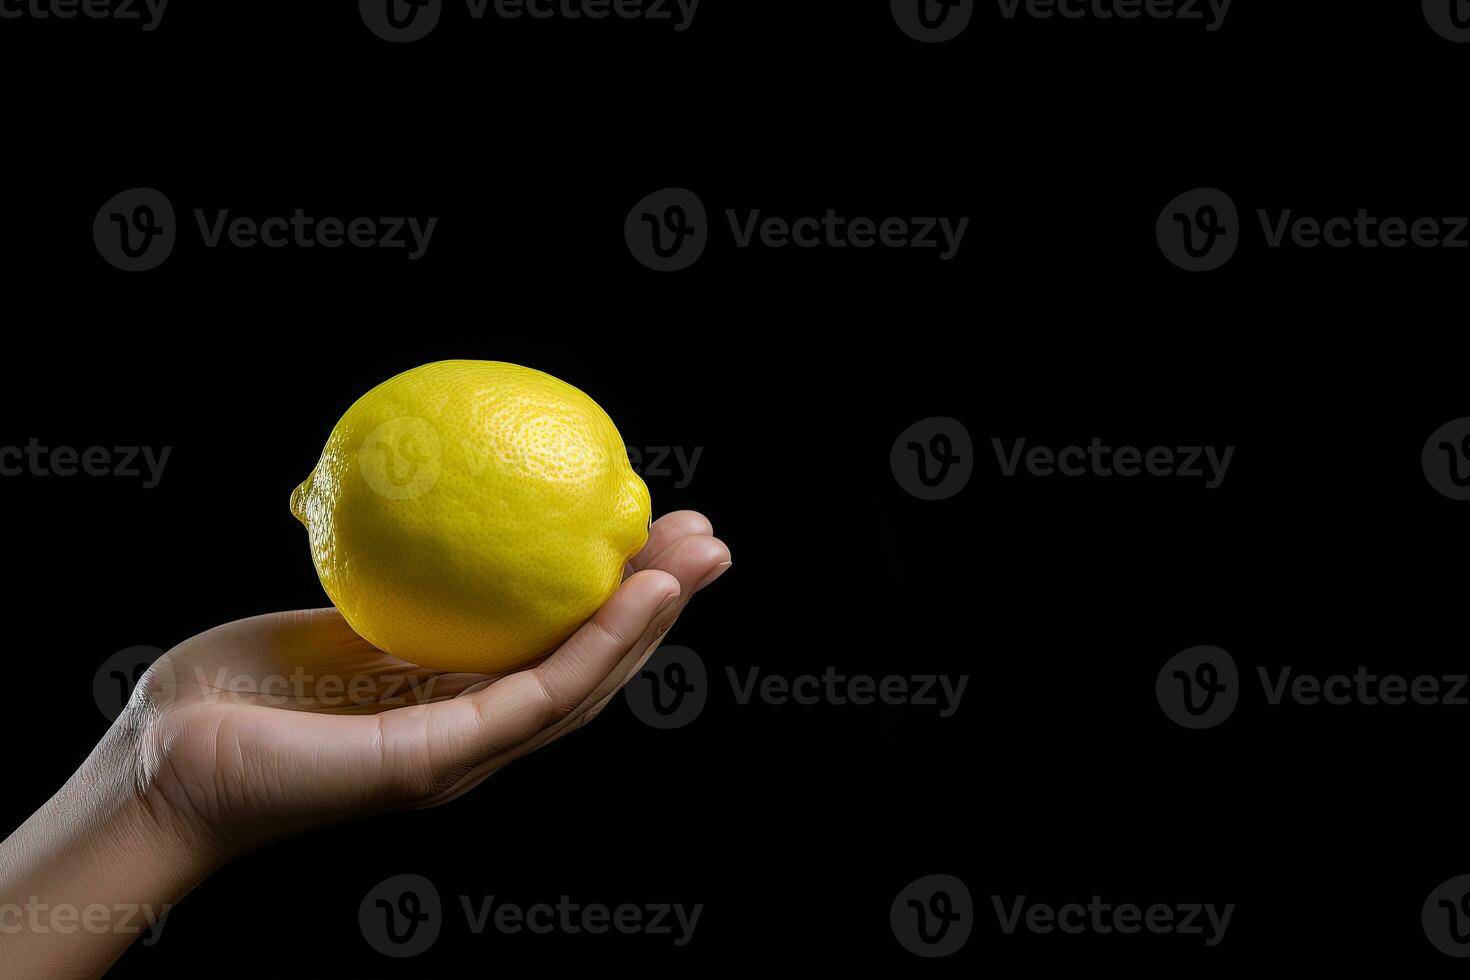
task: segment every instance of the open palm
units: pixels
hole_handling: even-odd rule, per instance
[[[183,824],[204,843],[232,853],[303,829],[385,809],[434,806],[459,796],[502,766],[591,720],[646,660],[693,594],[728,568],[730,553],[703,516],[687,511],[668,514],[653,524],[646,547],[629,562],[621,588],[572,638],[528,668],[500,675],[446,673],[421,668],[382,652],[357,635],[334,608],[275,613],[226,624],[193,637],[169,651],[146,673],[119,721],[138,742],[136,787],[154,816]]]

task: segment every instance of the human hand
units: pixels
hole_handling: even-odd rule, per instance
[[[571,638],[532,666],[502,675],[450,674],[423,669],[386,654],[360,639],[333,608],[263,615],[214,628],[174,647],[146,672],[118,720],[66,785],[0,845],[0,908],[62,910],[140,907],[164,912],[218,866],[265,841],[388,809],[432,807],[456,798],[508,763],[590,721],[646,661],[694,593],[729,567],[730,553],[701,514],[685,511],[667,515],[652,526],[646,547],[628,563],[620,589]],[[117,927],[85,932],[10,928],[0,951],[0,976],[98,977],[138,934]]]
[[[644,663],[695,592],[723,572],[731,556],[702,515],[687,511],[668,514],[652,526],[647,546],[627,564],[623,585],[587,624],[534,666],[501,675],[447,673],[421,668],[384,653],[357,636],[334,608],[263,615],[214,628],[173,647],[145,676],[117,724],[131,750],[138,791],[149,813],[224,859],[265,841],[330,822],[387,809],[435,806],[460,796],[502,766],[590,721]]]

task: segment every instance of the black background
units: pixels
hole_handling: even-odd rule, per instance
[[[129,950],[113,975],[164,977],[750,976],[767,970],[949,974],[1108,965],[1219,976],[1262,963],[1452,968],[1424,939],[1418,910],[1433,886],[1470,868],[1459,834],[1462,707],[1266,707],[1254,671],[1448,673],[1464,670],[1465,507],[1433,492],[1419,466],[1424,439],[1466,409],[1462,251],[1265,249],[1256,228],[1223,270],[1191,276],[1167,264],[1154,241],[1154,217],[1175,194],[1202,185],[1228,190],[1249,225],[1257,209],[1412,217],[1466,214],[1458,98],[1470,51],[1429,31],[1418,5],[1235,2],[1221,31],[1178,22],[1004,21],[985,3],[960,39],[924,46],[897,30],[886,4],[704,2],[689,31],[639,21],[470,23],[459,4],[424,42],[392,47],[368,33],[353,4],[174,3],[156,33],[117,23],[0,21],[5,67],[4,241],[10,307],[0,444],[172,446],[163,482],[22,477],[0,479],[8,563],[7,830],[47,799],[107,727],[89,692],[99,663],[125,646],[171,645],[222,621],[325,601],[286,499],[353,398],[400,370],[446,356],[514,361],[552,372],[598,399],[631,445],[704,448],[689,486],[649,476],[655,511],[701,509],[732,548],[735,568],[691,607],[668,640],[698,650],[716,680],[710,708],[689,728],[658,733],[615,704],[593,727],[515,765],[447,808],[375,819],[277,844],[216,874],[173,913],[159,945]],[[158,271],[127,276],[99,259],[89,228],[104,200],[133,186],[159,187],[181,213],[439,216],[429,254],[205,249],[190,234]],[[636,200],[667,185],[694,189],[720,226],[723,212],[971,217],[961,254],[735,249],[723,227],[694,268],[658,276],[629,257],[622,222]],[[660,937],[469,935],[455,896],[706,905],[694,942],[680,949]],[[1001,479],[990,439],[1084,445],[1094,435],[1112,444],[1237,446],[1222,488],[1182,479]],[[1236,903],[1224,943],[1207,949],[1201,937],[1002,934],[989,896],[1083,903],[1096,893],[1109,901]],[[830,665],[846,673],[970,675],[957,715],[916,707],[735,705],[723,669],[819,674]],[[1171,654],[1203,642],[1229,649],[1246,676],[1244,703],[1222,727],[1186,732],[1158,710],[1153,678]],[[433,879],[451,914],[432,951],[401,963],[374,953],[357,929],[357,903],[383,877],[411,871]],[[888,905],[907,882],[933,872],[960,876],[976,899],[975,935],[956,956],[921,961],[894,941]],[[930,415],[959,418],[975,441],[976,476],[956,498],[924,503],[894,481],[888,451],[903,428]]]

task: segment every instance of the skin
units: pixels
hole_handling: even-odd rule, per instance
[[[216,627],[171,649],[142,679],[123,713],[64,787],[0,845],[0,977],[98,978],[148,925],[140,916],[124,927],[79,928],[80,913],[62,930],[45,910],[36,929],[31,911],[5,913],[8,904],[52,910],[142,905],[162,912],[226,862],[273,840],[382,811],[439,806],[465,793],[501,767],[591,721],[646,661],[691,598],[730,567],[730,552],[702,515],[683,510],[656,521],[644,550],[628,564],[621,588],[577,634],[529,668],[501,675],[441,674],[400,661],[365,643],[332,608],[273,613]]]

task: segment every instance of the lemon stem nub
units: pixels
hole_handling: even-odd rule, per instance
[[[304,525],[309,526],[307,511],[307,497],[311,481],[310,476],[293,490],[290,499],[290,509],[293,515]]]

